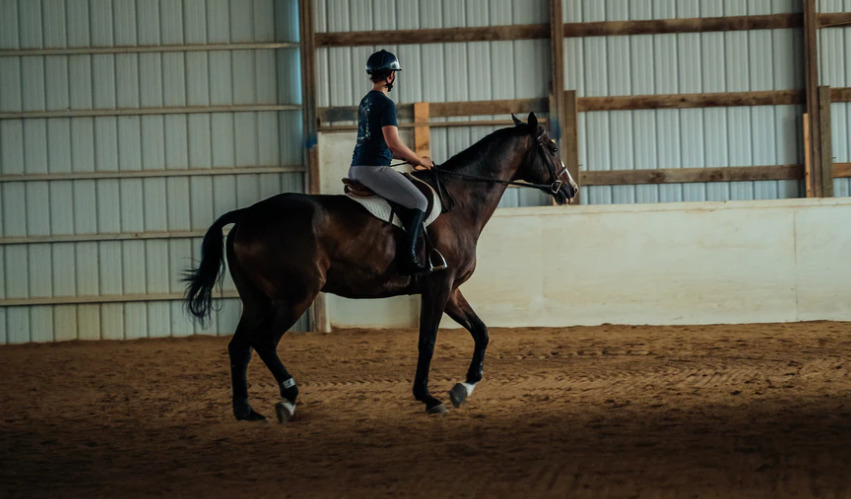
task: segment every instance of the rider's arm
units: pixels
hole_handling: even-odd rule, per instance
[[[434,164],[430,158],[426,157],[420,157],[406,145],[404,143],[399,136],[397,126],[389,125],[382,127],[382,134],[388,147],[395,157],[407,161],[413,166],[423,166],[430,169]]]

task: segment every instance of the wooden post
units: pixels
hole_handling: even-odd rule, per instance
[[[822,145],[818,82],[819,78],[818,63],[817,31],[819,26],[816,10],[816,0],[802,0],[804,21],[803,25],[804,39],[805,90],[809,132],[809,149],[810,165],[807,188],[808,197],[820,197],[824,196],[822,173]]]
[[[414,150],[418,156],[430,156],[430,129],[428,125],[429,117],[429,102],[417,102],[413,104],[414,122]]]
[[[808,113],[803,113],[803,131],[804,153],[804,179],[807,198],[814,197],[812,175],[813,164],[812,166],[811,148],[810,119]]]
[[[566,157],[562,129],[565,122],[564,91],[564,26],[562,14],[562,0],[550,0],[549,4],[550,24],[549,22],[550,34],[551,60],[551,76],[549,96],[549,127],[550,137],[556,140],[560,148],[560,156],[564,162]]]
[[[317,142],[318,138],[316,115],[316,60],[314,27],[313,0],[299,0],[299,21],[302,92],[302,105],[304,141],[304,159],[306,166],[305,191],[310,194],[319,194],[319,163]],[[330,332],[327,317],[325,298],[324,293],[319,293],[310,308],[309,315],[309,328],[314,331],[323,332]]]
[[[823,197],[833,197],[833,158],[832,143],[831,120],[831,90],[829,86],[818,86],[818,94],[821,140],[819,146],[821,158],[821,164],[817,166],[821,169],[822,189],[822,193]]]
[[[562,157],[572,178],[578,183],[580,178],[579,169],[578,121],[577,98],[575,89],[564,92],[564,107],[565,113],[564,117],[563,132]],[[581,203],[581,195],[578,193],[574,201],[577,205]]]

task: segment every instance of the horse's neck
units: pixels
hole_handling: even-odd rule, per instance
[[[457,205],[453,211],[466,218],[474,225],[476,234],[480,234],[484,227],[495,211],[508,185],[501,183],[465,179],[461,179],[453,183],[452,193],[456,199]],[[458,169],[459,172],[479,177],[504,181],[511,181],[523,162],[526,154],[525,148],[521,147],[522,154],[509,154],[509,150],[518,148],[514,141],[523,139],[516,138],[500,144],[491,151],[489,157],[477,163],[476,167],[463,166]]]

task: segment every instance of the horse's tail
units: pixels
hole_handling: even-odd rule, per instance
[[[188,269],[184,274],[183,281],[188,283],[184,300],[187,311],[200,320],[202,325],[206,324],[212,310],[212,291],[217,281],[221,280],[220,274],[223,268],[223,236],[222,229],[225,225],[238,222],[240,218],[241,210],[236,210],[227,213],[214,222],[203,238],[201,250],[201,262],[196,269]]]

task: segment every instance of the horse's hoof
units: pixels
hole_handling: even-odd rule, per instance
[[[430,408],[427,408],[426,411],[429,414],[446,414],[448,411],[444,404],[440,403],[439,404]]]
[[[451,401],[455,408],[459,408],[463,404],[464,404],[468,395],[467,390],[461,383],[457,383],[449,392],[449,396]]]
[[[276,403],[275,408],[276,412],[279,423],[285,423],[290,420],[293,416],[295,411],[295,404],[286,400]]]
[[[262,421],[266,421],[267,419],[265,416],[257,412],[250,408],[247,414],[239,416],[236,419],[240,421],[246,421],[253,422]]]

